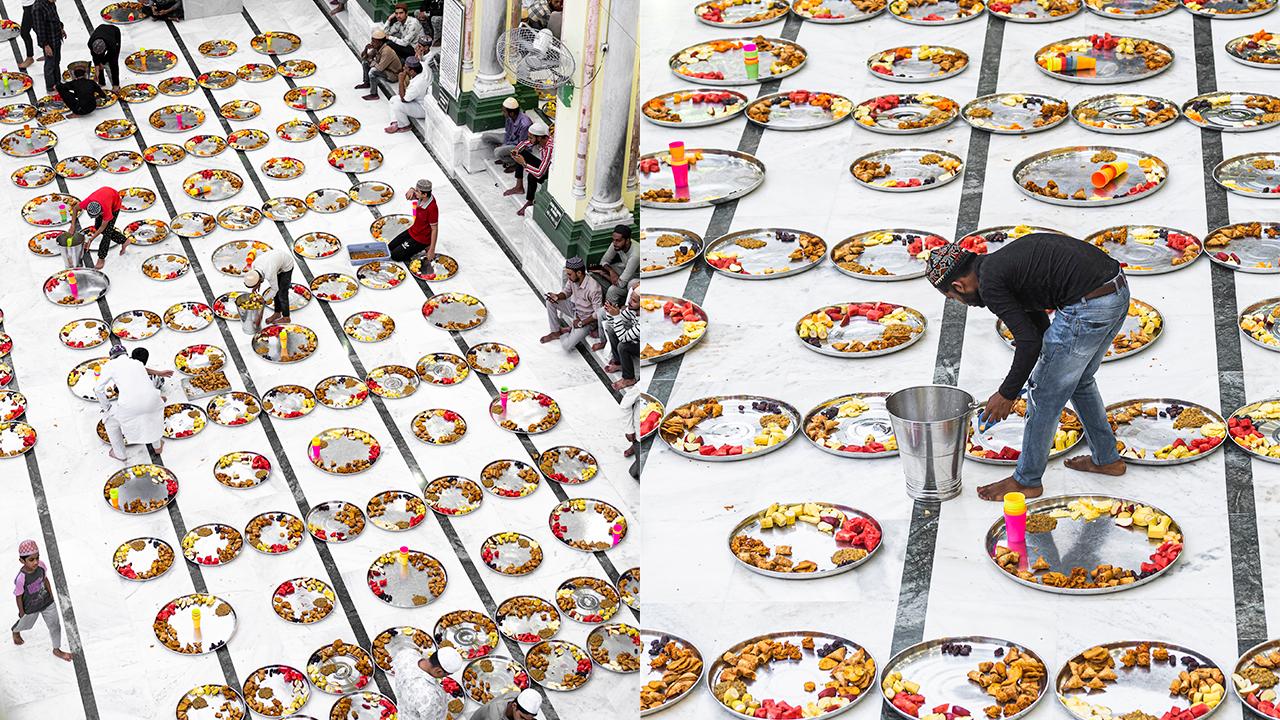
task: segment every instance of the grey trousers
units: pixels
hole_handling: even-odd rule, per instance
[[[103,419],[104,427],[114,453],[118,458],[126,458],[126,443],[119,422],[113,417],[109,415]]]
[[[12,627],[13,632],[20,633],[33,628],[37,619],[42,617],[48,629],[54,649],[60,649],[61,643],[62,630],[56,603],[52,603],[39,613],[26,613]]]
[[[575,317],[572,303],[568,298],[555,302],[545,301],[549,324],[549,329],[554,332],[565,329],[569,331],[560,337],[559,341],[564,351],[570,351],[587,337],[590,327],[576,328],[570,327],[566,328],[562,325],[571,325]]]

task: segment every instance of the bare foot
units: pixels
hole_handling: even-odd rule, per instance
[[[612,386],[615,390],[622,390],[637,384],[637,379],[622,379],[613,383]]]
[[[504,191],[503,196],[511,196],[526,192],[522,184],[517,184],[515,187]]]
[[[55,648],[52,652],[57,657],[65,661],[71,661],[73,657],[70,653],[63,651],[60,649]]]
[[[96,261],[94,268],[100,270],[104,268],[105,262],[104,258]]]
[[[633,444],[627,447],[623,452],[623,456],[628,458],[633,456],[635,453],[635,445]]]
[[[515,213],[519,216],[524,216],[526,210],[533,204],[527,202]]]
[[[559,338],[564,335],[566,331],[562,330],[558,330],[548,334],[540,338],[540,342],[544,344],[551,342]]]
[[[116,460],[122,462],[126,462],[125,458],[117,457],[114,452],[113,450],[109,452],[109,457]]]
[[[1081,455],[1069,459],[1064,462],[1065,466],[1071,469],[1084,472],[1089,472],[1113,476],[1118,476],[1122,475],[1126,472],[1127,468],[1126,464],[1121,460],[1105,465],[1098,465],[1094,463],[1089,455]]]
[[[18,67],[21,69],[25,69],[30,67],[34,62],[34,58],[26,58],[19,63]]]
[[[155,452],[158,454],[162,452],[164,447],[164,442],[160,440],[160,442],[152,446]]]
[[[20,645],[24,644],[24,640],[18,632],[13,632],[12,634],[14,645]]]
[[[619,372],[621,368],[619,363],[610,362],[603,370],[608,374]]]
[[[977,493],[981,499],[989,501],[1002,501],[1005,494],[1011,492],[1020,492],[1028,498],[1035,498],[1043,494],[1043,487],[1027,487],[1019,484],[1011,476],[998,482],[978,487]]]
[[[591,345],[591,350],[594,352],[598,352],[604,349],[606,342],[598,342]]]
[[[392,124],[385,128],[384,127],[384,132],[391,134],[398,132],[398,127],[394,122]]]

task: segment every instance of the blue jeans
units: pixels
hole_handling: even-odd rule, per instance
[[[1014,475],[1015,482],[1026,487],[1040,487],[1062,411],[1069,400],[1080,418],[1094,463],[1102,466],[1119,460],[1115,437],[1107,420],[1105,406],[1096,385],[1094,377],[1115,336],[1119,333],[1128,312],[1130,292],[1126,284],[1115,292],[1092,300],[1082,300],[1057,311],[1043,337],[1041,353],[1027,384],[1027,420],[1024,430],[1022,449]]]

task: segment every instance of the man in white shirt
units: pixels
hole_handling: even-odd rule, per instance
[[[537,720],[542,700],[538,692],[531,689],[524,689],[515,697],[503,696],[479,708],[470,716],[470,720]]]
[[[272,302],[274,314],[265,319],[265,324],[291,323],[288,293],[291,284],[291,274],[295,267],[294,259],[290,252],[280,249],[271,249],[254,259],[249,270],[242,277],[244,284],[250,291],[257,292],[266,301]]]
[[[424,102],[430,88],[430,74],[424,71],[420,60],[415,56],[410,56],[405,60],[399,96],[393,96],[390,100],[391,123],[384,131],[388,133],[412,131],[411,118],[424,118],[426,114]]]
[[[442,681],[463,668],[464,663],[459,653],[452,647],[443,647],[426,659],[412,649],[403,649],[394,656],[392,681],[398,706],[399,720],[444,720],[448,715],[449,694],[442,686]]]
[[[121,345],[111,347],[110,359],[101,368],[93,391],[104,411],[103,425],[111,444],[110,457],[122,462],[126,461],[125,448],[127,443],[150,444],[158,454],[163,449],[164,401],[148,370],[143,363],[129,356]],[[114,400],[108,397],[108,391],[113,384],[117,392]],[[160,375],[172,371],[159,371]]]

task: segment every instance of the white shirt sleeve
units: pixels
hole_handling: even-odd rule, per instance
[[[448,695],[437,681],[419,668],[418,661],[422,656],[414,650],[403,649],[393,657],[392,668],[394,673],[392,681],[401,720],[441,720],[447,716]]]
[[[406,102],[417,102],[422,100],[427,94],[430,83],[430,76],[424,67],[424,71],[420,73],[411,80],[406,88],[404,98]]]

